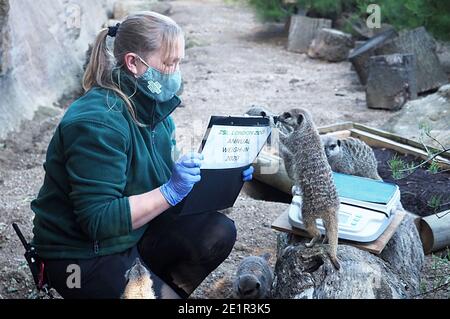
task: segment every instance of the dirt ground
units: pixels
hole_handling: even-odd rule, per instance
[[[310,59],[305,55],[290,53],[285,50],[286,36],[282,25],[263,24],[256,20],[252,11],[238,3],[217,1],[190,0],[186,1],[172,1],[173,11],[172,17],[185,29],[188,49],[182,67],[185,83],[182,97],[184,106],[175,111],[174,116],[177,127],[177,143],[182,152],[197,149],[210,115],[242,114],[253,105],[261,105],[278,112],[293,107],[303,107],[309,109],[318,125],[332,124],[343,121],[353,121],[379,127],[393,115],[386,111],[370,110],[366,108],[364,92],[348,62],[332,64]],[[21,128],[0,143],[0,239],[0,298],[37,298],[23,255],[23,250],[10,224],[16,222],[20,224],[27,238],[31,239],[32,220],[33,215],[29,207],[31,200],[36,197],[44,177],[43,164],[48,143],[62,115],[60,108],[40,108],[34,120],[25,122]],[[231,296],[231,282],[238,264],[245,256],[270,252],[274,266],[277,233],[270,228],[271,222],[288,207],[286,203],[256,200],[248,195],[259,186],[255,183],[246,186],[228,217],[235,220],[238,230],[237,242],[229,258],[211,274],[193,294],[191,298],[227,298]],[[448,278],[450,271],[449,263],[442,258],[434,259],[429,255],[424,273],[424,289],[430,289],[437,285],[441,277]],[[423,297],[449,298],[449,291],[440,291]],[[265,200],[275,200],[278,196],[266,196]]]

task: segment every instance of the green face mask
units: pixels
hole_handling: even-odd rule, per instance
[[[137,78],[142,87],[147,88],[147,93],[151,96],[158,102],[165,102],[173,98],[180,89],[181,85],[181,74],[179,70],[175,71],[174,73],[166,74],[159,71],[149,66],[142,58],[138,56],[142,63],[144,63],[148,68],[144,74]]]

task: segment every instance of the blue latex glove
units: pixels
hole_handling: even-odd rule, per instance
[[[251,181],[253,178],[254,168],[255,167],[251,166],[246,170],[244,171],[242,175],[243,175],[243,181],[246,182]]]
[[[195,184],[201,180],[200,169],[201,162],[203,159],[203,155],[196,153],[191,153],[180,158],[176,163],[173,169],[171,178],[167,183],[161,186],[160,191],[164,197],[171,206],[175,206],[187,196]]]

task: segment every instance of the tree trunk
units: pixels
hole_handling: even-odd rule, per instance
[[[323,28],[331,28],[332,21],[328,19],[309,18],[305,16],[299,15],[293,15],[290,21],[290,25],[288,41],[287,50],[289,51],[301,53],[306,53],[310,46],[312,41],[316,36],[319,30]]]
[[[427,32],[424,27],[420,27],[413,30],[401,32],[399,36],[376,49],[376,55],[383,55],[396,53],[407,54],[415,54],[417,63],[416,67],[417,89],[418,93],[428,91],[437,88],[449,82],[436,53],[436,44],[434,40]]]
[[[347,59],[350,50],[353,46],[353,41],[351,35],[342,32],[338,30],[323,28],[319,30],[317,36],[314,38],[308,51],[308,56],[312,58],[324,59],[324,60],[332,62],[337,62],[342,61]]]
[[[397,31],[390,29],[377,35],[367,41],[361,46],[352,51],[350,55],[349,54],[349,59],[352,63],[357,73],[360,80],[361,84],[365,85],[367,83],[368,71],[369,60],[371,56],[375,55],[375,50],[391,39],[397,36]]]
[[[416,62],[414,54],[393,54],[389,55],[374,56],[369,59],[369,73],[366,86],[366,94],[367,106],[370,108],[380,109],[399,110],[409,100],[417,98],[417,85],[415,72],[416,68]]]
[[[420,276],[424,261],[424,255],[418,232],[412,217],[407,216],[381,254],[375,255],[352,246],[344,245],[338,245],[338,255],[341,265],[341,271],[335,270],[324,250],[326,245],[317,244],[312,248],[307,248],[303,245],[308,239],[282,233],[278,235],[278,257],[275,269],[273,293],[274,298],[290,299],[377,299],[410,298],[419,293]]]

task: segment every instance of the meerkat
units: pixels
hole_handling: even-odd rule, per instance
[[[265,254],[261,256],[250,256],[243,259],[239,265],[236,274],[236,278],[233,284],[233,290],[235,298],[246,299],[263,299],[270,298],[273,279],[273,272],[269,264],[270,254]]]
[[[328,253],[331,261],[336,269],[340,269],[340,264],[337,257],[338,233],[338,218],[337,214],[340,206],[340,201],[333,178],[332,171],[327,159],[319,134],[308,111],[301,109],[294,109],[283,113],[275,119],[280,132],[279,136],[280,142],[280,155],[284,159],[286,167],[296,185],[300,187],[302,194],[302,212],[303,222],[306,230],[313,238],[306,246],[311,248],[320,239],[321,234],[316,225],[316,219],[322,219],[325,229],[325,236],[324,243],[328,238],[329,246]]]
[[[377,171],[378,164],[373,151],[369,145],[362,141],[351,137],[344,139],[339,139],[331,134],[321,136],[327,158],[332,170],[336,172],[370,178],[377,180],[382,180]]]
[[[155,294],[153,290],[153,282],[150,275],[150,271],[142,264],[139,258],[136,259],[132,267],[126,272],[125,277],[127,280],[127,284],[121,298],[124,299],[156,299]]]

